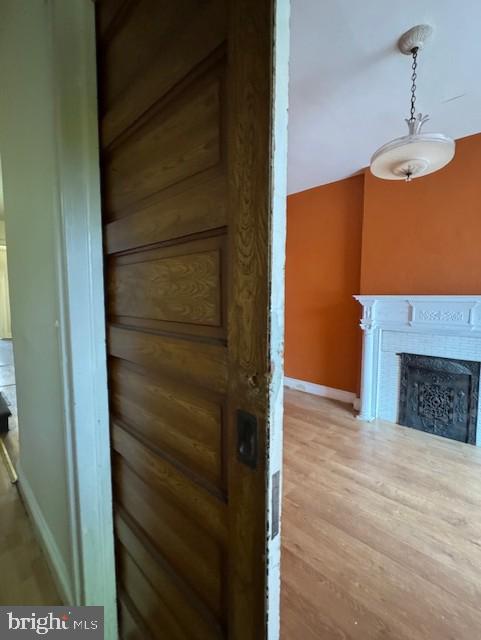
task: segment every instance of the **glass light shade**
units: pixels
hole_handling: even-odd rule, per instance
[[[391,141],[384,145],[374,153],[371,159],[370,167],[372,174],[379,178],[390,180],[410,180],[439,170],[451,161],[455,153],[455,141],[449,137],[438,133],[421,133],[421,127],[428,120],[428,116],[418,115],[414,121],[406,121],[409,128],[409,134]]]

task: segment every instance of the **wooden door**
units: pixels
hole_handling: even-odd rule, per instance
[[[117,569],[121,636],[128,639],[201,640],[220,638],[251,640],[265,638],[267,612],[276,635],[279,551],[278,519],[282,383],[282,277],[284,210],[285,105],[274,111],[276,91],[287,74],[276,75],[275,25],[282,25],[286,41],[286,1],[276,8],[272,0],[102,0],[97,5],[102,195],[105,247],[110,400]],[[276,224],[278,249],[271,251]],[[274,130],[279,140],[274,154]],[[279,282],[273,288],[273,270]]]

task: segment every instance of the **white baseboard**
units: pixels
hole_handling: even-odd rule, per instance
[[[285,386],[292,389],[311,394],[336,400],[345,403],[353,405],[354,409],[359,410],[360,400],[355,393],[301,380],[292,378],[285,376],[284,381]]]
[[[46,557],[47,562],[51,571],[58,590],[64,605],[73,604],[74,600],[67,569],[52,533],[44,517],[30,485],[19,466],[17,470],[18,480],[18,487],[26,509],[30,518],[38,540]]]

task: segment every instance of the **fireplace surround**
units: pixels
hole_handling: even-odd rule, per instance
[[[474,364],[473,385],[475,409],[470,405],[471,423],[468,441],[481,446],[481,428],[476,428],[480,422],[479,393],[479,364],[481,360],[481,296],[363,296],[355,296],[363,308],[361,327],[363,331],[363,345],[360,410],[359,419],[367,421],[378,419],[400,424],[402,368],[402,354],[440,358]],[[442,427],[438,419],[438,431]]]

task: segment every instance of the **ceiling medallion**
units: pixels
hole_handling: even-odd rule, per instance
[[[418,54],[432,32],[432,28],[428,25],[419,25],[414,27],[401,36],[398,46],[401,53],[412,56],[411,97],[410,117],[405,120],[408,127],[408,135],[393,140],[380,147],[371,158],[370,169],[374,176],[389,180],[404,180],[408,182],[416,178],[435,172],[449,163],[455,155],[455,143],[453,139],[441,133],[422,133],[422,127],[429,119],[429,115],[416,114],[415,109],[416,95],[417,63]]]

